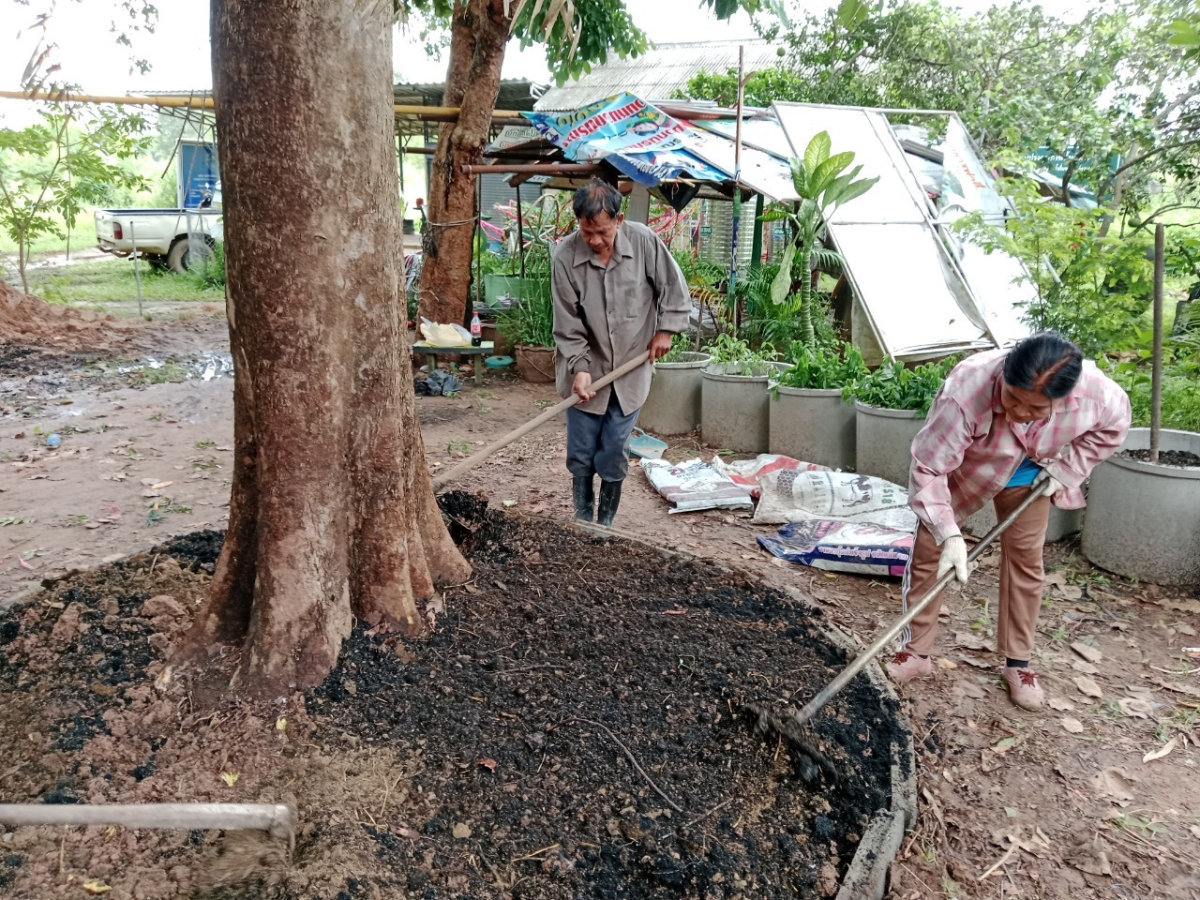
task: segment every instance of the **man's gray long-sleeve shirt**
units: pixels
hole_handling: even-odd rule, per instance
[[[556,348],[556,387],[562,398],[570,397],[575,374],[587,371],[596,381],[647,348],[656,331],[680,333],[687,329],[693,302],[682,273],[665,244],[647,226],[625,221],[619,226],[609,264],[603,267],[577,230],[559,245],[553,259],[551,280]],[[652,381],[649,362],[613,383],[623,413],[628,414],[644,405]],[[576,407],[584,411],[601,415],[608,407],[610,387],[602,388],[593,399]]]

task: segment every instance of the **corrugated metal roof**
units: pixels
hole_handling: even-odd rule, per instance
[[[738,47],[745,47],[744,65],[747,71],[775,66],[780,62],[776,46],[761,40],[721,41],[660,44],[637,58],[613,59],[595,67],[581,78],[560,87],[551,87],[533,107],[540,111],[574,109],[613,95],[628,92],[648,101],[672,99],[676,91],[684,91],[689,81],[702,71],[721,73],[738,66]]]

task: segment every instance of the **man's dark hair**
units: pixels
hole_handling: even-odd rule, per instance
[[[1081,350],[1072,342],[1056,332],[1043,331],[1020,341],[1006,355],[1004,367],[1004,381],[1011,386],[1027,390],[1038,390],[1050,399],[1059,399],[1069,394],[1074,388],[1082,373],[1083,356]]]
[[[594,219],[603,212],[607,212],[614,219],[620,212],[623,198],[617,188],[598,178],[594,178],[576,190],[573,200],[573,210],[577,220]]]

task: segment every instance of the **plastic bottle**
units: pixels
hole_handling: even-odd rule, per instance
[[[482,325],[477,311],[474,311],[470,326],[471,341],[472,346],[479,347],[482,343]]]
[[[48,448],[55,449],[61,445],[61,436],[57,433],[51,433],[46,439],[46,444]]]

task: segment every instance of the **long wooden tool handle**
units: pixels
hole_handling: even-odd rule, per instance
[[[930,591],[911,607],[885,632],[881,635],[812,700],[793,716],[797,724],[804,724],[835,696],[889,643],[956,577],[952,569],[941,577]],[[1008,529],[1032,503],[1042,495],[1050,481],[1045,480],[1035,485],[1028,496],[1003,521],[998,523],[968,554],[968,563],[973,562],[997,537]]]
[[[482,463],[499,450],[579,403],[580,399],[576,394],[546,410],[530,421],[503,436],[457,465],[436,477],[433,481],[433,487],[436,492]],[[642,352],[615,370],[593,382],[591,386],[592,390],[598,390],[646,363],[649,357],[649,350]]]
[[[12,825],[115,825],[130,828],[152,828],[197,830],[232,829],[269,831],[273,836],[293,839],[296,823],[296,812],[290,805],[181,803],[160,804],[56,805],[30,804],[0,804],[0,822]]]

